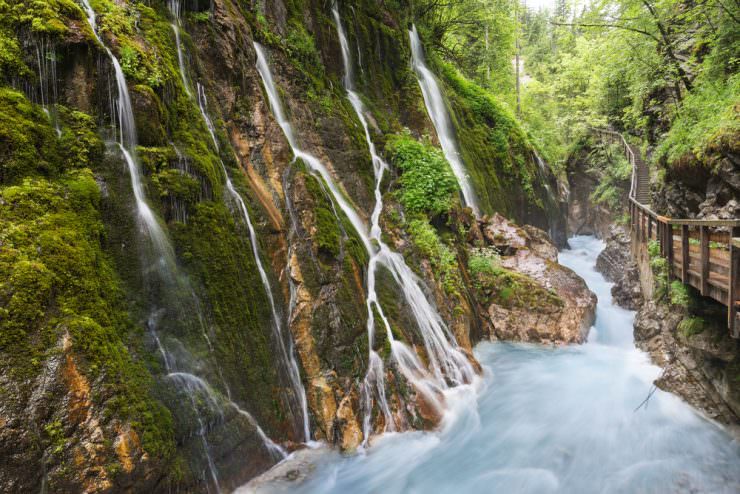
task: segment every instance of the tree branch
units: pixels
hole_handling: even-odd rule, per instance
[[[564,23],[552,21],[551,20],[551,24],[559,26],[577,27],[598,28],[608,28],[621,29],[641,34],[647,36],[651,38],[658,43],[661,43],[661,40],[653,34],[643,30],[622,25],[616,24],[602,24],[580,23]]]

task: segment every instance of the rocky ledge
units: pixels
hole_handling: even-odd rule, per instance
[[[635,321],[634,334],[637,347],[649,353],[654,363],[664,369],[654,384],[661,389],[676,394],[711,418],[729,426],[736,437],[740,437],[740,387],[737,380],[740,361],[737,342],[728,337],[726,328],[721,324],[716,324],[711,317],[687,317],[684,311],[663,303],[648,301],[639,310]]]
[[[615,303],[620,306],[630,310],[637,310],[643,303],[643,298],[641,290],[638,266],[632,259],[630,253],[630,236],[623,226],[611,225],[609,229],[609,235],[606,239],[606,246],[597,258],[596,269],[609,281],[614,283],[611,293]]]
[[[485,246],[477,251],[496,251],[500,257],[497,268],[488,272],[471,272],[481,311],[484,335],[492,340],[509,340],[544,343],[583,343],[595,318],[596,297],[577,274],[557,262],[557,249],[544,231],[531,226],[519,227],[498,214],[480,221],[481,240]]]

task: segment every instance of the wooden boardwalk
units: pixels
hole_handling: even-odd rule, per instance
[[[649,167],[642,159],[638,149],[627,142],[620,133],[604,129],[593,129],[593,133],[605,141],[620,145],[633,168],[629,198],[629,208],[632,239],[634,243],[643,244],[653,241],[659,242],[661,255],[668,260],[669,276],[695,288],[704,296],[714,299],[727,307],[727,321],[731,336],[740,339],[740,219],[716,220],[676,219],[658,215],[651,208]]]

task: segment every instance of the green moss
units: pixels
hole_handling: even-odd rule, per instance
[[[98,403],[106,412],[132,424],[142,439],[142,446],[152,458],[167,459],[174,453],[173,430],[169,413],[149,395],[152,384],[151,376],[135,357],[141,344],[141,328],[135,327],[129,317],[118,277],[101,243],[106,232],[100,217],[100,191],[91,171],[102,150],[102,143],[91,131],[92,119],[77,112],[62,112],[64,125],[62,136],[58,141],[45,115],[18,93],[2,89],[0,93],[0,109],[16,117],[4,126],[5,163],[15,164],[10,181],[5,176],[0,183],[0,310],[0,367],[5,374],[23,381],[38,374],[47,358],[59,351],[58,342],[64,333],[69,333],[72,353],[80,371],[96,388]],[[48,433],[57,439],[58,428],[54,427]]]
[[[414,219],[409,222],[407,228],[415,248],[423,259],[428,259],[435,273],[438,277],[445,291],[449,295],[459,294],[462,284],[455,253],[447,244],[443,243],[434,228],[424,219]]]
[[[691,316],[693,317],[687,317],[681,320],[677,328],[680,333],[686,338],[702,333],[705,329],[708,323],[701,317]]]
[[[59,171],[62,160],[54,131],[48,124],[48,119],[39,107],[30,103],[22,93],[6,88],[0,88],[0,120],[4,124],[0,126],[0,182],[7,184],[15,181],[24,176],[31,174],[42,174],[47,175]]]
[[[538,172],[537,164],[533,161],[533,149],[525,133],[510,110],[485,89],[468,80],[449,64],[436,60],[439,74],[446,86],[446,95],[449,101],[451,117],[456,130],[461,154],[483,210],[488,213],[497,212],[510,216],[520,215],[521,203],[543,210],[547,194]]]
[[[504,268],[493,266],[478,270],[470,275],[473,277],[473,283],[482,299],[489,303],[494,303],[506,308],[516,308],[537,311],[548,311],[564,307],[564,302],[554,291],[545,289],[530,277]]]

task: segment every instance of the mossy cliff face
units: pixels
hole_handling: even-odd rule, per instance
[[[120,61],[130,91],[139,136],[138,157],[146,197],[176,256],[167,270],[138,221],[129,176],[114,141],[112,100],[117,96],[110,58],[95,39],[78,4],[71,0],[0,2],[0,331],[0,442],[8,453],[0,478],[1,491],[87,492],[137,490],[200,492],[212,486],[214,469],[222,489],[232,488],[270,467],[279,458],[265,445],[255,423],[274,441],[288,447],[303,440],[300,410],[279,352],[269,299],[262,283],[242,213],[226,190],[224,168],[248,208],[278,315],[293,341],[306,393],[312,436],[351,451],[362,441],[360,387],[367,370],[368,349],[366,295],[368,256],[351,224],[332,201],[324,183],[294,156],[271,112],[255,64],[254,40],[265,46],[281,95],[302,147],[322,160],[366,223],[375,204],[373,168],[362,128],[342,88],[343,67],[335,27],[327,5],[311,1],[183,1],[179,29],[187,74],[180,74],[172,16],[164,2],[92,0],[100,37]],[[461,208],[453,186],[446,200],[430,205],[412,199],[419,185],[413,170],[433,174],[428,183],[444,183],[444,162],[433,149],[433,133],[410,62],[406,7],[387,8],[368,0],[340,7],[353,50],[357,88],[366,102],[372,138],[392,164],[382,188],[384,238],[426,283],[431,297],[464,350],[486,335],[484,316],[468,266],[470,247],[483,241],[476,221]],[[440,65],[463,150],[487,212],[497,211],[545,226],[543,180],[533,166],[533,151],[511,117],[450,69]],[[435,420],[391,363],[388,340],[378,334],[375,350],[386,360],[386,393],[400,428],[433,427]],[[422,338],[390,273],[378,271],[378,293],[396,338],[416,347],[424,361]],[[197,105],[198,91],[214,124],[215,146]],[[414,150],[408,163],[397,150],[404,141]],[[384,430],[383,415],[376,414],[371,422],[375,432]]]

